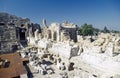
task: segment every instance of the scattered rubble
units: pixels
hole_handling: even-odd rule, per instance
[[[20,47],[18,51],[20,54],[22,58],[29,58],[29,61],[28,66],[32,72],[33,77],[42,78],[119,78],[120,76],[120,34],[106,33],[99,33],[98,36],[81,36],[76,34],[77,25],[72,23],[69,23],[66,21],[61,24],[57,23],[53,23],[49,26],[47,26],[45,18],[43,21],[43,27],[42,31],[40,30],[39,25],[35,24],[30,24],[30,22],[27,18],[28,21],[23,21],[25,20],[21,19],[15,21],[17,22],[12,24],[16,25],[21,24],[20,26],[16,26],[19,32],[17,38],[18,36],[17,40],[16,37],[13,42],[17,41],[16,42],[17,48]],[[5,30],[6,28],[8,29],[9,27],[8,25],[3,24],[5,23],[0,23],[0,27]],[[5,49],[1,41],[0,45],[0,49]],[[26,46],[25,46],[21,44],[26,43]],[[8,27],[5,28],[2,26],[8,26]],[[22,22],[24,24],[22,24],[18,22]],[[14,34],[11,35],[15,35],[15,32]],[[11,49],[14,50],[14,48]],[[35,71],[35,72],[32,71],[36,70]],[[1,60],[0,63],[2,62]]]

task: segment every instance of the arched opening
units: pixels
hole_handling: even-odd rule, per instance
[[[75,63],[71,62],[68,67],[68,71],[74,70],[74,66],[73,68],[74,64]]]
[[[51,34],[52,36],[51,31],[52,30],[48,30],[48,39],[51,39],[52,38]]]
[[[53,34],[53,40],[55,40],[56,42],[57,38],[57,33],[55,31]]]
[[[24,28],[22,28],[19,30],[20,40],[25,40],[26,38],[25,37],[25,33],[26,29]]]

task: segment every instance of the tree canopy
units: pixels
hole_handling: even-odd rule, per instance
[[[97,28],[95,28],[90,24],[84,23],[86,24],[81,25],[83,26],[77,28],[79,36],[80,35],[86,36],[90,35],[90,36],[94,35],[98,35],[99,32],[108,33],[120,33],[120,31],[114,30],[109,30],[105,25],[104,29],[101,30]]]
[[[85,24],[80,27],[82,28],[78,28],[78,30],[80,34],[85,36],[89,35],[93,35],[94,33],[94,29],[92,25],[90,23],[89,26],[86,22]]]
[[[107,29],[106,25],[103,30],[104,33],[108,33],[111,32]]]

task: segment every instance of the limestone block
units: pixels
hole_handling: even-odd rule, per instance
[[[34,31],[35,39],[36,40],[40,39],[39,38],[39,30],[37,28],[35,32]]]

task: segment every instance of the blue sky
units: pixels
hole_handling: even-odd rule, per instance
[[[50,25],[50,23],[55,22],[61,23],[66,20],[69,22],[75,23],[79,26],[83,25],[85,23],[92,24],[94,27],[102,29],[105,27],[103,26],[107,26],[108,29],[115,29],[120,30],[120,0],[0,0],[0,12],[6,12],[15,15],[25,18],[25,17],[30,18],[31,22],[38,23],[42,26],[42,20],[44,17],[47,21],[47,24]]]

